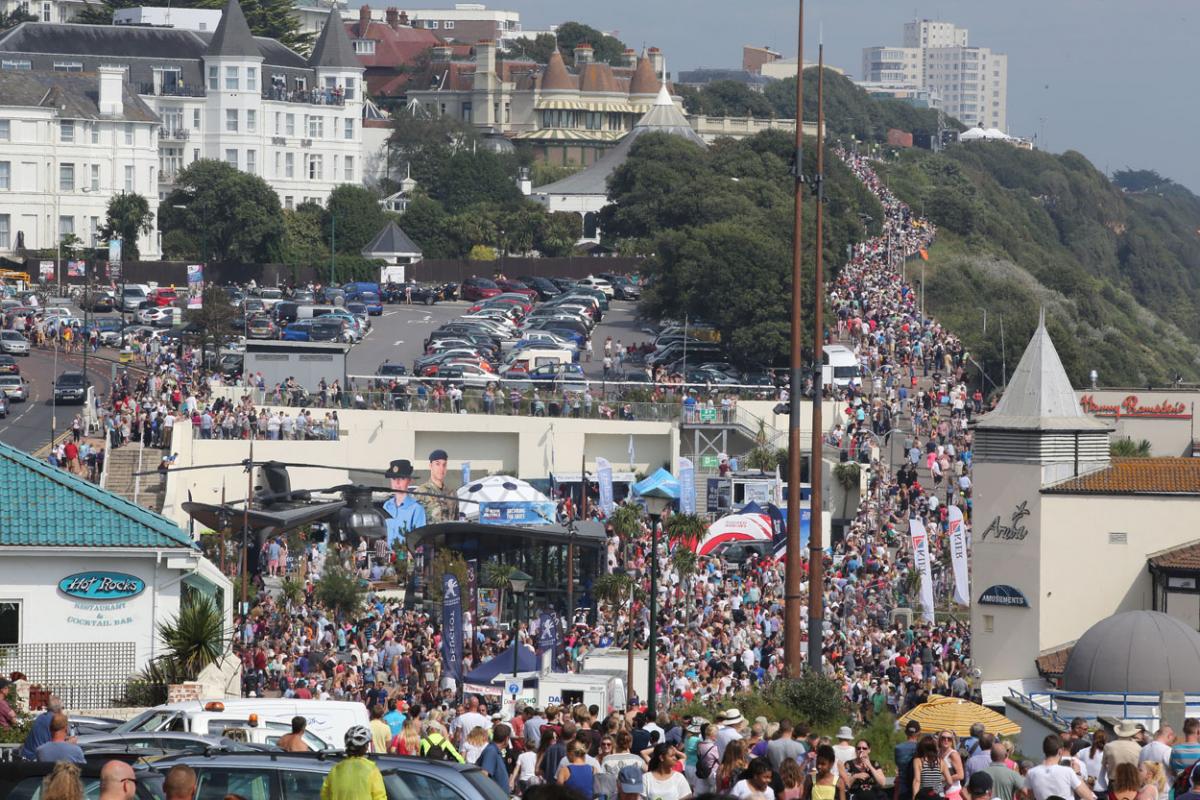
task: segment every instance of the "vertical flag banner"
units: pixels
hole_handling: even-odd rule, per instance
[[[773,494],[773,504],[780,507],[784,506],[783,489],[783,484],[779,465],[777,462],[775,470],[775,484]]]
[[[600,456],[596,458],[597,473],[597,479],[599,491],[599,503],[606,517],[612,514],[615,507],[613,495],[613,472],[610,462]]]
[[[203,273],[203,265],[197,264],[190,264],[186,266],[187,280],[187,309],[198,309],[202,307],[202,298],[204,282]]]
[[[689,459],[680,457],[679,462],[680,508],[681,513],[690,514],[696,513],[695,472],[693,462]]]
[[[922,615],[924,620],[931,623],[935,621],[932,578],[931,573],[928,535],[923,523],[919,518],[910,518],[910,531],[914,555],[914,563],[920,577],[920,600],[922,607]]]
[[[634,439],[633,434],[630,433],[628,443],[628,453],[630,470],[632,471],[635,463],[635,456]]]
[[[462,478],[462,485],[467,487],[471,482],[471,465],[469,461],[464,461],[461,468]]]
[[[550,612],[545,612],[540,616],[537,637],[537,650],[542,651],[548,650],[552,652],[552,671],[560,671],[559,661],[561,642],[561,632],[557,614]]]
[[[954,598],[955,602],[964,606],[970,604],[970,598],[968,570],[967,539],[965,524],[962,510],[957,506],[951,505],[948,510],[948,524],[949,542],[951,550],[953,572],[955,581]]]
[[[442,653],[444,668],[447,674],[454,678],[460,689],[462,677],[463,637],[462,601],[461,588],[458,578],[453,574],[448,572],[443,575],[442,620]]]

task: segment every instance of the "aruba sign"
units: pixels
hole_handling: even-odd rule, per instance
[[[144,580],[128,574],[113,572],[84,572],[68,576],[59,581],[58,588],[65,594],[72,597],[90,600],[114,600],[131,598],[140,594],[146,589]]]

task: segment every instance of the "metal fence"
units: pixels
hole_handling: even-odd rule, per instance
[[[0,674],[22,673],[32,685],[60,697],[66,708],[103,708],[120,704],[136,675],[136,645],[132,642],[51,642],[0,646]]]

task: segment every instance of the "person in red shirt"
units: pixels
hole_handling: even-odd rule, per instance
[[[73,441],[68,441],[64,449],[64,453],[68,470],[76,475],[79,471],[79,460],[78,462],[79,448]]]

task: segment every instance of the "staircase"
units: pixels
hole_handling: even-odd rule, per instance
[[[138,505],[156,512],[160,512],[164,501],[164,492],[160,487],[158,474],[138,476],[134,473],[155,471],[167,451],[154,448],[144,448],[139,444],[130,444],[114,450],[110,448],[106,453],[107,457],[105,488]]]

